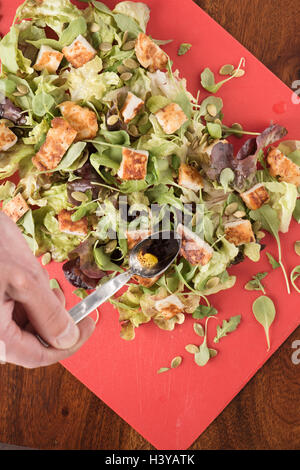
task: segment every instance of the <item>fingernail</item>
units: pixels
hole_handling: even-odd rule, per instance
[[[80,334],[79,330],[77,326],[71,319],[68,324],[67,328],[57,337],[56,338],[56,343],[58,348],[61,349],[68,349],[75,345],[79,338]]]

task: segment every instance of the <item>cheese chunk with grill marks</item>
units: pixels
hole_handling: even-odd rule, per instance
[[[86,217],[83,218],[77,221],[73,222],[71,218],[72,214],[76,211],[71,211],[63,210],[58,214],[59,230],[64,233],[72,235],[83,236],[87,235],[88,231],[88,222]]]
[[[202,177],[198,171],[194,168],[193,167],[183,163],[180,166],[179,171],[179,175],[178,184],[183,187],[197,192],[198,191],[202,188],[203,188],[203,181]]]
[[[29,208],[25,200],[21,194],[19,193],[4,206],[2,210],[5,214],[15,222],[17,222],[29,209]]]
[[[144,180],[147,174],[147,166],[149,153],[147,151],[137,150],[126,148],[122,148],[122,160],[121,165],[118,172],[119,177],[124,180]]]
[[[149,69],[150,72],[154,72],[157,70],[164,70],[166,67],[168,62],[168,58],[166,54],[150,37],[143,33],[140,33],[136,42],[135,49],[136,55],[138,60],[143,67]]]
[[[122,109],[121,112],[122,115],[126,124],[133,120],[136,115],[140,112],[144,105],[144,101],[139,98],[135,95],[133,93],[129,92],[126,99]]]
[[[1,123],[0,126],[0,151],[6,151],[8,150],[15,145],[18,139],[16,135],[3,123]]]
[[[76,68],[79,68],[94,58],[97,52],[82,35],[79,35],[73,42],[70,46],[62,48],[62,51],[67,60]]]
[[[176,295],[173,294],[163,299],[155,302],[155,308],[161,313],[163,317],[167,319],[171,319],[173,317],[178,314],[183,313],[184,309],[184,306],[180,300]]]
[[[279,176],[279,181],[295,184],[296,186],[300,186],[300,167],[287,157],[279,150],[274,148],[268,153],[267,157],[267,161],[270,166],[270,174],[274,177]]]
[[[56,168],[70,146],[74,141],[77,135],[77,131],[73,129],[65,119],[61,118],[54,118],[51,123],[51,128],[47,134],[46,140],[32,160],[33,164],[41,171],[52,170]]]
[[[70,101],[67,101],[60,104],[59,107],[63,116],[77,133],[75,141],[78,141],[90,139],[94,139],[98,132],[98,126],[97,117],[95,112],[85,107],[80,106]]]
[[[182,240],[182,244],[180,253],[190,264],[195,265],[199,265],[204,266],[209,262],[213,255],[213,250],[211,246],[203,240],[196,234],[186,227],[179,223],[177,227],[177,232],[180,236]]]
[[[259,183],[246,192],[240,194],[241,197],[249,209],[255,210],[258,209],[264,204],[269,201],[269,195],[263,183]]]
[[[36,62],[34,66],[34,69],[38,71],[46,70],[50,73],[56,73],[58,69],[63,58],[63,54],[60,52],[55,50],[48,46],[42,45],[39,52]]]
[[[232,222],[225,224],[225,238],[231,243],[237,246],[244,244],[250,243],[255,241],[255,239],[251,224],[249,220],[239,220]]]
[[[158,121],[165,133],[169,135],[175,133],[184,123],[188,121],[188,118],[177,103],[171,103],[158,111],[155,115]]]

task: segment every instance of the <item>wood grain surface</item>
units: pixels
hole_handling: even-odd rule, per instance
[[[27,370],[11,365],[0,365],[0,442],[42,449],[64,449],[149,450],[154,448],[61,366],[57,365],[45,369]],[[190,449],[300,449],[300,365],[294,365],[291,359],[293,341],[300,339],[299,327],[223,412],[195,442]],[[289,86],[296,80],[300,80],[300,3],[290,0],[197,0],[197,4],[201,7],[246,47],[274,73]]]

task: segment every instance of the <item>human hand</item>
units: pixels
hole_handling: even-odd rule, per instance
[[[33,368],[50,365],[68,357],[78,350],[94,331],[95,325],[94,321],[88,317],[76,325],[64,307],[64,296],[59,289],[50,290],[48,273],[42,267],[31,251],[17,226],[4,214],[0,212],[0,229],[1,233],[0,244],[0,361],[12,363],[28,368]],[[48,348],[42,345],[35,335],[37,334],[48,344]]]

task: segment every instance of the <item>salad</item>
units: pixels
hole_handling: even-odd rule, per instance
[[[140,241],[161,229],[175,230],[182,237],[182,248],[176,262],[158,279],[133,278],[124,295],[109,300],[119,311],[122,338],[132,340],[139,325],[152,321],[160,328],[170,330],[184,322],[186,313],[200,319],[215,314],[207,296],[234,286],[236,279],[227,269],[247,258],[258,262],[262,248],[263,229],[272,232],[278,244],[278,264],[282,269],[289,293],[289,282],[282,260],[279,232],[287,232],[293,215],[299,223],[300,142],[287,140],[273,147],[288,131],[278,124],[271,124],[263,133],[245,132],[238,123],[229,127],[224,122],[222,99],[213,95],[228,81],[237,79],[245,73],[243,59],[237,68],[227,64],[219,72],[228,77],[218,83],[208,67],[201,74],[201,86],[211,94],[201,102],[188,92],[186,81],[173,69],[171,60],[163,50],[165,42],[151,37],[145,32],[151,12],[146,4],[127,1],[119,2],[112,12],[103,2],[90,1],[83,11],[67,0],[27,0],[18,9],[11,30],[0,42],[1,75],[0,80],[0,178],[5,181],[0,187],[2,210],[17,223],[33,252],[46,264],[51,261],[64,262],[63,272],[80,298],[128,267],[128,252]],[[230,137],[239,138],[245,134],[251,135],[235,156]],[[182,44],[177,54],[187,53],[192,45]],[[18,172],[18,184],[7,179]]]

